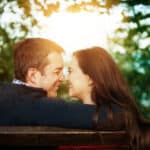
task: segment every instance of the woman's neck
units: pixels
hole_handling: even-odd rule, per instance
[[[92,95],[87,94],[83,96],[82,100],[83,104],[88,104],[95,105],[95,104],[92,99],[91,96]]]

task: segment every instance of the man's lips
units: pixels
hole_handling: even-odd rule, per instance
[[[70,83],[68,86],[69,89],[73,87],[72,86]]]

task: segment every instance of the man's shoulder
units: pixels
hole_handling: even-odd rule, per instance
[[[10,91],[11,93],[14,89],[13,85],[11,83],[3,82],[5,83],[1,83],[0,86],[0,96],[1,94],[5,94],[5,93],[9,94]]]
[[[15,97],[13,96],[17,97],[30,96],[34,98],[35,96],[35,98],[40,97],[44,97],[46,96],[46,92],[44,90],[37,88],[30,87],[25,85],[21,85],[9,83],[4,82],[6,83],[2,83],[0,86],[0,95],[6,97]]]

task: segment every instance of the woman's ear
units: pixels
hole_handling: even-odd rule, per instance
[[[26,83],[31,86],[36,87],[37,87],[39,83],[40,75],[41,75],[39,70],[35,68],[29,68],[27,72],[26,79]]]

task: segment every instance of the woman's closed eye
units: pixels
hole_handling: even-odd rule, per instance
[[[69,68],[68,71],[69,75],[70,74],[72,73],[72,69]]]

